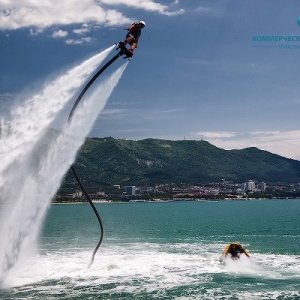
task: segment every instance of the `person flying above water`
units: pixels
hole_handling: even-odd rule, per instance
[[[124,46],[128,43],[130,46],[129,52],[132,54],[133,54],[134,49],[137,48],[138,43],[140,35],[141,35],[141,29],[145,28],[146,24],[144,21],[140,21],[132,24],[127,28],[128,32],[124,41],[123,42],[119,42],[119,45],[124,45]]]

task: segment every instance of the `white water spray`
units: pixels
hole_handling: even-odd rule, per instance
[[[105,58],[114,47],[113,46],[87,60],[50,83],[43,90],[32,97],[23,105],[17,108],[12,112],[8,127],[1,130],[0,151],[0,197],[7,203],[2,209],[0,221],[0,287],[5,284],[4,280],[26,250],[26,246],[35,242],[48,207],[59,186],[64,175],[74,161],[78,150],[83,143],[94,122],[120,78],[127,65],[127,62],[115,72],[92,93],[75,112],[70,123],[66,123],[62,132],[45,146],[44,141],[45,130],[72,97],[87,77]]]

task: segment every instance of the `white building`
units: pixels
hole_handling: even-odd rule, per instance
[[[245,192],[254,191],[256,189],[255,182],[252,180],[251,180],[247,181],[248,182],[242,184],[242,188]]]

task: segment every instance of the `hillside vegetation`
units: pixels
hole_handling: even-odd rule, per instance
[[[235,182],[244,182],[250,179],[268,182],[300,182],[300,162],[267,152],[253,147],[240,150],[226,150],[216,147],[205,141],[183,140],[177,141],[154,139],[147,139],[136,141],[110,138],[87,138],[77,157],[74,165],[81,178],[88,181],[89,185],[110,185],[114,184],[127,185],[152,185],[166,183],[188,183],[192,184],[214,182],[224,179]],[[65,182],[72,179],[72,175],[69,171]]]

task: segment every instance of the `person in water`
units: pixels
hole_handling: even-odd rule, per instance
[[[239,243],[232,243],[228,245],[227,245],[223,253],[225,256],[229,253],[230,254],[232,259],[236,259],[240,258],[241,253],[242,254],[244,254],[249,257],[250,257],[249,253],[247,252],[243,246]]]
[[[124,41],[123,42],[119,42],[119,44],[123,44],[124,46],[128,43],[130,46],[130,47],[129,51],[132,55],[135,48],[136,50],[141,33],[141,31],[144,27],[145,29],[146,24],[144,21],[140,21],[132,24],[127,28],[128,32]]]

